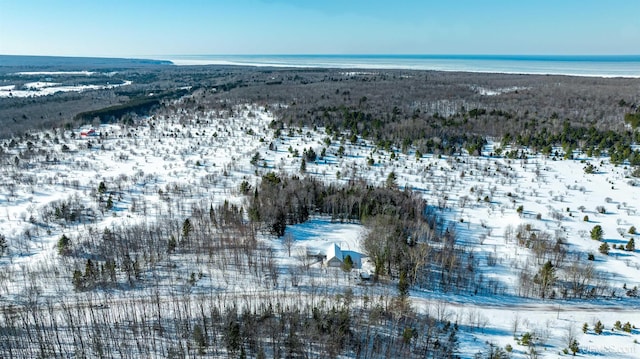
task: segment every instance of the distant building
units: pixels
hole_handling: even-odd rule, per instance
[[[98,136],[98,134],[93,128],[86,131],[82,131],[80,134],[80,136],[84,137],[91,136]]]

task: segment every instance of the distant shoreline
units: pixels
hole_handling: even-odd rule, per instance
[[[613,78],[617,77],[640,78],[640,55],[570,55],[557,56],[549,55],[169,55],[163,58],[178,66],[199,66],[212,65],[293,68],[323,68],[385,70],[424,70],[458,72],[547,75],[558,75]]]
[[[355,70],[405,70],[459,72],[520,75],[550,75],[607,78],[640,78],[640,55],[410,55],[341,55],[330,54],[326,55],[174,55],[142,56],[122,58],[86,57],[0,55],[0,71],[9,67],[17,71],[68,70],[79,70],[83,71],[117,67],[129,68],[155,66],[231,66],[285,68],[317,68]]]
[[[106,68],[119,67],[167,66],[168,65],[174,65],[170,61],[154,59],[138,58],[118,58],[94,57],[47,56],[25,55],[4,55],[0,54],[0,68],[5,67],[20,68],[31,71],[31,69],[39,70],[48,69],[55,69],[68,70],[70,69],[83,71]]]

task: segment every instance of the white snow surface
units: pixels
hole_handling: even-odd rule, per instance
[[[525,87],[521,87],[517,86],[505,88],[499,88],[493,89],[487,88],[480,86],[473,86],[470,88],[479,94],[485,96],[495,96],[507,93],[516,92],[522,90],[526,90],[530,88]]]
[[[92,71],[88,71],[83,71],[30,71],[18,72],[14,74],[25,76],[37,76],[46,75],[53,76],[78,75],[91,76],[97,72]]]
[[[111,213],[101,215],[96,229],[154,219],[154,214],[168,209],[157,192],[182,184],[194,186],[194,201],[201,199],[247,205],[237,188],[243,178],[255,186],[261,175],[269,171],[299,174],[300,158],[292,156],[289,147],[300,152],[311,146],[318,154],[326,145],[327,156],[307,165],[305,176],[314,176],[326,182],[344,182],[357,177],[382,186],[391,170],[396,173],[398,186],[418,192],[425,197],[430,205],[440,207],[445,220],[456,226],[461,242],[482,258],[495,257],[496,264],[478,267],[486,280],[493,280],[500,289],[498,294],[459,295],[413,289],[410,297],[416,310],[461,323],[460,357],[471,358],[476,352],[486,350],[488,343],[503,347],[512,345],[514,358],[526,358],[525,347],[517,344],[515,337],[526,332],[534,332],[544,344],[538,347],[541,358],[565,357],[566,335],[571,329],[580,344],[582,358],[640,358],[640,330],[634,329],[629,333],[611,329],[617,320],[640,326],[639,300],[624,296],[623,285],[632,289],[640,280],[640,254],[612,248],[609,256],[598,253],[600,242],[589,239],[589,231],[598,223],[604,230],[604,240],[610,244],[623,244],[638,235],[627,233],[632,225],[640,226],[640,187],[632,186],[628,168],[611,164],[607,158],[589,158],[577,153],[578,160],[563,160],[534,155],[525,160],[513,160],[488,156],[497,145],[489,145],[479,158],[464,154],[454,157],[429,155],[416,159],[414,151],[402,152],[394,150],[395,160],[387,152],[366,141],[324,144],[324,129],[293,129],[276,140],[268,125],[275,118],[266,108],[249,105],[234,109],[233,113],[175,113],[143,119],[135,126],[103,125],[97,128],[101,138],[80,139],[80,130],[36,133],[37,143],[50,150],[47,157],[18,158],[20,169],[4,164],[0,170],[0,232],[8,239],[11,258],[0,258],[0,267],[5,271],[20,272],[20,268],[51,268],[62,259],[56,254],[55,244],[62,233],[72,236],[86,226],[65,226],[53,224],[49,232],[37,228],[29,219],[50,202],[77,196],[86,200],[86,206],[100,212],[92,197],[100,181],[122,183],[122,196]],[[549,232],[567,242],[570,252],[582,258],[592,252],[595,256],[594,265],[617,292],[615,297],[569,300],[524,298],[518,295],[518,269],[534,259],[531,251],[504,237],[505,230],[528,224],[536,230]],[[325,217],[314,217],[305,223],[288,227],[286,233],[296,239],[290,256],[280,239],[265,235],[260,239],[276,249],[279,263],[285,267],[294,266],[300,253],[321,253],[334,242],[343,249],[363,253],[362,239],[366,232],[359,223],[335,223]],[[0,278],[0,299],[18,300],[26,284],[17,276]],[[73,292],[67,273],[60,273],[66,280],[55,284],[44,281],[37,282],[44,293]],[[345,276],[339,268],[325,268],[321,271],[330,279],[325,284],[354,285],[355,278]],[[11,161],[26,149],[26,142],[10,148],[8,140],[1,144]],[[226,283],[225,291],[241,291],[251,283]],[[60,88],[51,83],[33,83],[39,92]],[[595,164],[597,173],[586,174],[581,160]],[[393,284],[372,284],[374,290],[396,291]],[[604,335],[595,335],[593,326],[600,319],[605,326]],[[147,214],[132,210],[132,202],[145,203]],[[250,159],[258,151],[263,159],[258,166],[250,165]],[[336,155],[341,144],[346,148],[344,156]],[[588,333],[581,332],[582,323],[588,323]],[[373,167],[366,164],[368,156],[375,160]],[[189,216],[189,208],[181,208],[182,215]],[[596,210],[597,206],[605,206],[605,214]],[[521,216],[516,211],[521,204],[524,208]],[[271,141],[277,150],[267,149]],[[64,152],[60,150],[64,144],[70,149]]]
[[[5,97],[37,97],[51,95],[60,92],[81,92],[91,90],[107,89],[129,85],[133,82],[127,80],[119,84],[95,85],[82,85],[70,86],[52,82],[32,82],[24,84],[20,89],[16,89],[16,85],[9,85],[0,87],[0,98]]]

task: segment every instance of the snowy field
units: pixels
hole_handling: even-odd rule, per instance
[[[11,98],[34,97],[46,96],[61,92],[80,92],[92,90],[109,89],[129,85],[133,82],[127,80],[120,83],[111,83],[107,82],[99,85],[95,84],[64,84],[53,81],[56,77],[66,77],[70,76],[81,77],[97,75],[111,77],[118,72],[98,73],[90,71],[38,71],[36,72],[18,72],[13,75],[18,75],[21,81],[18,85],[14,84],[3,84],[0,88],[0,98]],[[36,78],[42,80],[33,81]],[[24,81],[29,81],[31,78],[31,82],[21,82]]]
[[[640,280],[639,250],[625,248],[631,239],[639,239],[631,227],[640,225],[640,191],[626,166],[614,166],[605,158],[590,158],[575,152],[573,160],[563,160],[561,149],[558,158],[526,153],[521,160],[493,156],[500,144],[491,142],[480,156],[423,156],[417,159],[414,151],[384,150],[366,141],[326,140],[324,129],[285,129],[277,139],[268,125],[274,120],[268,109],[248,105],[223,113],[170,113],[140,120],[133,126],[107,124],[95,129],[96,136],[80,136],[90,128],[33,133],[27,138],[5,140],[0,146],[0,233],[7,239],[7,253],[0,258],[0,299],[5,303],[24,303],[36,286],[43,299],[62,294],[86,301],[87,293],[74,293],[70,272],[53,270],[65,266],[83,266],[59,255],[57,245],[62,234],[74,239],[89,232],[159,220],[170,211],[176,219],[191,216],[194,203],[248,205],[238,188],[243,180],[256,187],[262,175],[270,171],[316,177],[326,183],[344,183],[360,177],[375,185],[383,185],[390,172],[396,173],[398,187],[420,193],[456,231],[460,242],[481,262],[477,269],[490,290],[469,294],[442,293],[413,287],[409,294],[414,310],[460,324],[459,355],[468,359],[491,346],[510,349],[513,358],[533,357],[531,347],[542,359],[570,356],[568,340],[575,338],[579,344],[578,356],[585,358],[640,358],[640,302],[633,291]],[[362,293],[396,293],[395,283],[363,283],[356,274],[372,270],[361,243],[366,231],[359,223],[339,223],[317,216],[305,223],[288,227],[285,236],[294,239],[289,248],[283,239],[261,233],[257,241],[272,249],[281,278],[293,276],[291,268],[309,267],[294,283],[283,278],[278,291],[320,286],[328,293],[338,293],[347,285]],[[158,295],[172,291],[191,273],[204,273],[191,290],[207,293],[258,293],[272,289],[248,273],[235,273],[233,279],[198,258],[181,257],[183,264],[168,271]],[[580,295],[550,291],[545,298],[535,297],[527,283],[544,262],[533,247],[541,237],[564,248],[564,267],[556,273],[561,282],[577,278],[571,271],[594,274],[585,280],[594,292]],[[322,260],[308,260],[310,254],[321,258],[333,244],[361,256],[362,267],[351,273],[323,265]],[[91,221],[70,224],[42,219],[52,206],[64,202],[81,204]],[[311,147],[319,154],[325,147],[326,155],[306,164],[306,172],[300,173],[301,157],[293,155]],[[34,82],[23,92],[43,94],[48,91],[63,91],[53,82]],[[98,191],[101,181],[115,189],[108,209]],[[93,301],[108,295],[113,304],[125,293],[96,293]],[[187,199],[182,205],[167,198],[167,193],[179,193]],[[602,240],[591,239],[591,231],[601,225]],[[0,96],[19,93],[16,89],[0,88]],[[598,320],[605,326],[600,335],[593,331]],[[628,332],[616,327],[616,321],[631,325]],[[600,253],[603,242],[609,245],[609,254]],[[530,334],[535,345],[522,344]],[[530,277],[522,277],[525,269],[532,271]],[[24,278],[23,273],[44,275]],[[257,152],[261,160],[250,163]],[[145,288],[135,295],[145,296]],[[506,147],[501,152],[517,150]]]
[[[13,85],[0,86],[0,97],[35,97],[51,95],[60,92],[79,92],[93,90],[108,89],[132,84],[132,81],[126,81],[120,84],[96,85],[84,85],[68,86],[52,82],[33,82],[24,84],[20,89]]]

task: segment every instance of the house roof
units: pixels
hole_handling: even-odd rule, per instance
[[[342,252],[340,248],[337,244],[333,243],[329,247],[327,251],[327,260],[329,260],[332,258],[336,258],[340,260],[341,261],[343,260],[343,256]]]

